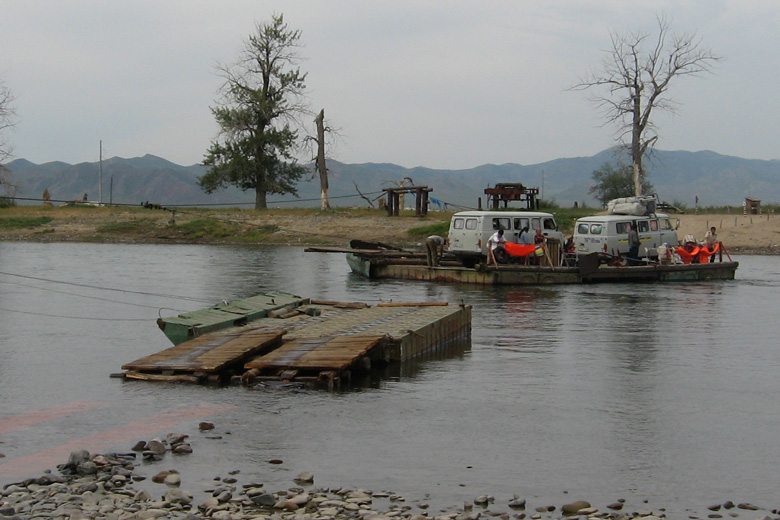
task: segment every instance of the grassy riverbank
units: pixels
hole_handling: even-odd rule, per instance
[[[57,241],[90,242],[300,245],[322,245],[345,246],[351,239],[374,240],[401,246],[414,246],[431,234],[446,235],[452,212],[431,212],[426,218],[419,218],[409,211],[398,217],[388,217],[384,210],[366,208],[335,209],[326,213],[315,209],[271,209],[262,211],[235,209],[180,208],[174,211],[139,207],[35,206],[18,206],[0,209],[0,240],[52,242]],[[716,226],[720,238],[731,252],[763,254],[780,254],[780,219],[773,215],[719,214],[672,215],[672,219],[680,218],[679,237],[692,234],[701,240],[710,226]],[[574,220],[579,216],[596,213],[593,209],[568,210],[553,210],[564,234],[571,234]]]

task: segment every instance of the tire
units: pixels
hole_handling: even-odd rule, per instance
[[[497,262],[503,264],[508,263],[510,259],[510,255],[504,248],[499,246],[494,250],[493,254]]]

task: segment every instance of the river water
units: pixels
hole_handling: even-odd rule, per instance
[[[182,472],[185,489],[196,494],[212,485],[213,477],[237,470],[242,482],[253,480],[284,490],[301,470],[314,473],[317,486],[366,488],[400,493],[412,504],[422,501],[434,507],[456,506],[481,494],[495,495],[498,510],[515,494],[527,499],[530,507],[560,504],[583,498],[601,508],[622,497],[635,509],[667,509],[668,514],[704,514],[708,505],[732,500],[772,508],[780,506],[776,475],[780,452],[777,435],[780,412],[780,351],[777,346],[780,257],[741,256],[736,281],[706,283],[487,288],[414,282],[373,282],[351,275],[343,255],[307,253],[292,247],[249,248],[181,245],[125,245],[0,243],[0,451],[0,485],[41,474],[36,465],[61,449],[77,446],[94,451],[128,451],[136,441],[178,432],[190,434],[195,453],[140,467],[147,476],[172,467]],[[471,348],[388,370],[365,386],[337,392],[281,387],[216,387],[124,381],[108,377],[126,363],[171,346],[154,319],[272,290],[321,299],[356,301],[463,301],[474,306]],[[177,412],[185,414],[176,425],[148,426],[149,418]],[[201,419],[215,423],[213,432],[198,432]]]

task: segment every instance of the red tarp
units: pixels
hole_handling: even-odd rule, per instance
[[[682,247],[678,247],[676,251],[682,260],[684,264],[691,264],[695,258],[698,258],[698,263],[709,263],[709,257],[717,252],[720,248],[720,243],[717,243],[711,251],[705,246],[698,246],[689,252]]]
[[[525,245],[508,242],[504,243],[505,248],[508,253],[513,256],[527,256],[533,254],[535,250],[536,246],[534,245]]]

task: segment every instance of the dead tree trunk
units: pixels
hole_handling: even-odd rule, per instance
[[[324,114],[324,108],[315,118],[317,133],[316,141],[317,143],[316,168],[319,174],[321,187],[321,210],[325,211],[330,209],[328,194],[328,181],[325,157],[325,137]]]

